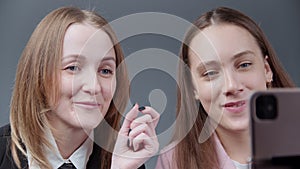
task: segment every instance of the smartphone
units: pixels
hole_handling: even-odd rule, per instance
[[[252,152],[252,162],[251,169],[293,169],[300,168],[300,89],[271,89],[266,91],[257,91],[251,96],[250,103],[251,120],[250,120]]]

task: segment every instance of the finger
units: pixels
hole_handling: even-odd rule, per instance
[[[119,134],[124,135],[126,135],[127,136],[129,132],[130,128],[130,125],[132,121],[136,118],[139,112],[138,109],[138,104],[135,104],[133,107],[126,115],[120,130],[119,133]]]
[[[153,121],[151,122],[153,122],[155,127],[156,127],[160,117],[160,114],[155,110],[151,107],[147,106],[146,106],[144,110],[140,111],[144,114],[148,114],[152,117]]]
[[[149,136],[144,133],[141,133],[141,134],[134,138],[133,141],[133,148],[135,152],[139,152],[141,158],[146,157],[154,155],[156,153],[157,153],[159,145],[157,139],[157,137],[155,137],[155,139],[150,138]]]
[[[148,114],[146,114],[144,115],[139,117],[132,121],[131,125],[130,126],[131,130],[132,129],[138,126],[139,125],[143,124],[144,123],[152,123],[153,121],[152,117]]]
[[[135,124],[134,126],[132,121],[130,129],[131,128],[129,135],[128,133],[129,141],[129,147],[132,147],[132,142],[133,138],[142,133],[144,133],[150,136],[156,135],[156,133],[155,128],[153,123],[136,123],[135,121],[134,125]],[[148,114],[148,116],[150,119],[151,121],[151,118]]]
[[[149,126],[148,124],[144,123],[140,125],[135,128],[133,128],[129,135],[129,138],[132,139],[136,137],[142,133],[143,133],[151,137],[151,136],[155,136],[155,134],[156,134],[154,129]]]

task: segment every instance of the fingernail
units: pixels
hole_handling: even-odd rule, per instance
[[[130,133],[132,129],[129,129],[128,134],[129,136],[129,132]]]
[[[137,104],[135,102],[132,107],[133,107]]]
[[[146,109],[144,108],[146,107],[142,106],[137,109],[140,111],[142,111]]]

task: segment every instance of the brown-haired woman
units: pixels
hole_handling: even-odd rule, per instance
[[[161,155],[158,160],[156,169],[165,168],[190,168],[217,169],[222,168],[227,169],[244,168],[248,168],[250,164],[249,157],[251,157],[249,127],[249,116],[248,103],[252,92],[258,90],[266,90],[271,87],[281,88],[286,87],[294,87],[293,83],[281,65],[275,53],[263,32],[255,22],[247,16],[236,10],[224,7],[219,7],[208,12],[199,17],[194,23],[193,27],[188,30],[183,43],[180,54],[181,61],[179,64],[179,81],[177,113],[177,119],[175,140]]]
[[[39,24],[33,33],[19,60],[14,89],[11,102],[10,117],[10,124],[1,128],[0,137],[1,150],[0,155],[0,168],[62,168],[66,165],[77,168],[139,168],[152,155],[158,150],[158,143],[155,132],[155,128],[159,117],[158,113],[150,107],[140,107],[136,104],[128,113],[120,130],[121,111],[123,112],[127,103],[129,87],[126,68],[123,62],[124,58],[121,48],[114,33],[105,19],[94,12],[71,7],[63,7],[49,13]],[[145,115],[136,119],[139,110]],[[93,142],[93,137],[100,142]],[[127,142],[129,137],[129,147]]]

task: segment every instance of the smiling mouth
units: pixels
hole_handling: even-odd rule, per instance
[[[224,105],[222,106],[229,112],[233,113],[237,114],[235,113],[240,113],[244,111],[246,107],[246,101],[239,101],[237,102],[233,102],[227,103]]]
[[[245,105],[246,102],[244,101],[240,101],[238,102],[234,102],[225,104],[224,106],[225,108],[230,107],[228,108],[233,107],[240,107],[244,105]]]
[[[77,106],[78,106],[89,109],[98,109],[101,104],[94,102],[74,102],[74,105]]]

